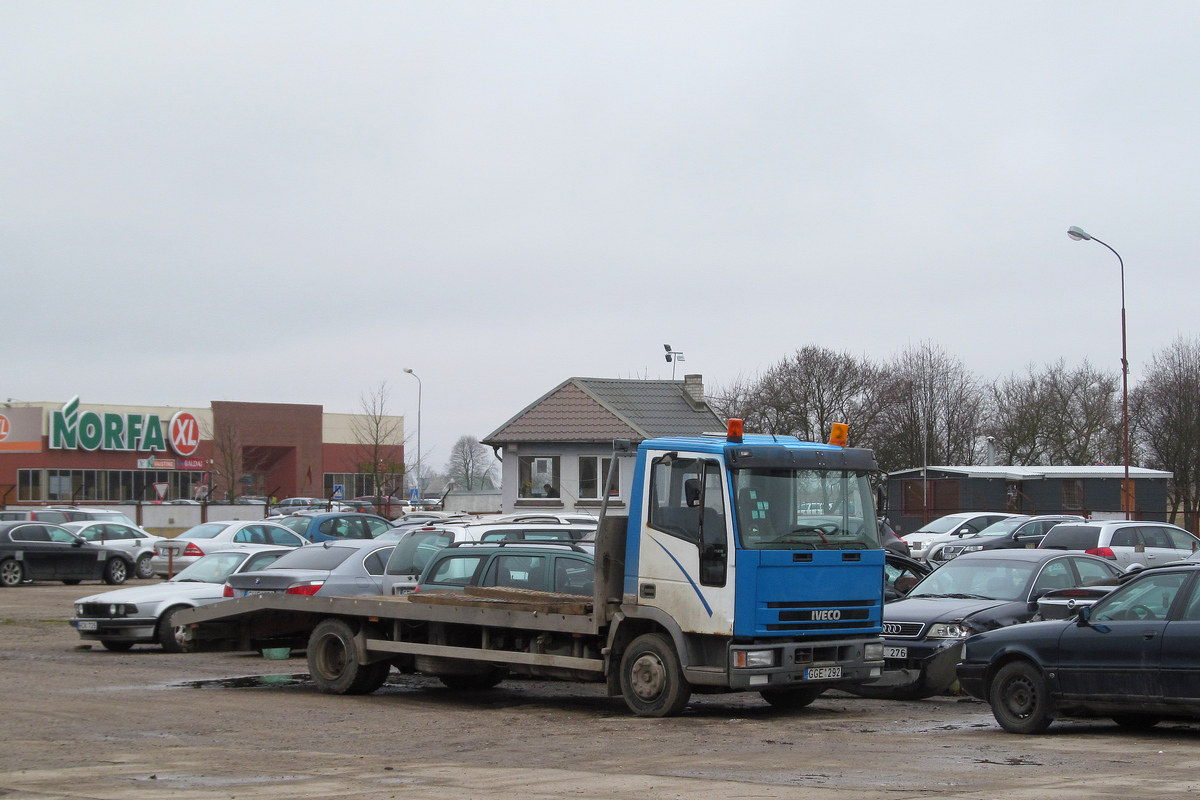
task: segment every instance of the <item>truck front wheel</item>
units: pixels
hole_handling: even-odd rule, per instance
[[[677,654],[670,638],[660,633],[642,634],[632,641],[622,657],[620,669],[620,681],[623,696],[628,707],[638,716],[655,717],[673,716],[681,712],[690,699],[691,688],[684,678]]]
[[[383,661],[365,665],[359,661],[353,628],[340,619],[325,619],[315,628],[309,639],[307,649],[307,660],[312,679],[321,692],[333,694],[368,694],[380,688],[386,680],[391,662]]]

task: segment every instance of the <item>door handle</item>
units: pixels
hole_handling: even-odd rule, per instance
[[[1156,630],[1148,630],[1142,632],[1143,638],[1147,640],[1152,640],[1156,636],[1157,632]]]

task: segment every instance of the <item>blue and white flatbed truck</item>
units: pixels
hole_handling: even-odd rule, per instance
[[[468,593],[324,598],[281,594],[250,595],[180,613],[178,631],[187,649],[247,649],[285,645],[306,648],[311,676],[321,692],[365,694],[380,688],[392,666],[438,677],[451,688],[485,688],[508,676],[532,675],[576,681],[606,682],[610,696],[621,695],[635,715],[664,716],[680,713],[693,693],[754,691],[781,708],[806,706],[827,688],[875,680],[882,672],[883,557],[868,476],[878,469],[871,451],[762,435],[742,435],[739,419],[725,436],[650,439],[633,449],[627,442],[614,442],[615,455],[635,460],[627,517],[602,508],[595,549],[593,596],[481,588]],[[611,468],[604,497],[614,488]]]

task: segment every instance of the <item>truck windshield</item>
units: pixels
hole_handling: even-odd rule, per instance
[[[759,468],[735,470],[733,479],[737,510],[738,531],[742,547],[749,549],[876,549],[881,547],[873,503],[873,497],[866,474],[846,471]]]

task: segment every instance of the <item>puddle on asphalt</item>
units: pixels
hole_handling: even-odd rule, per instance
[[[277,688],[311,684],[311,679],[308,673],[247,676],[183,681],[171,684],[171,688],[191,688],[195,689],[218,688]]]

